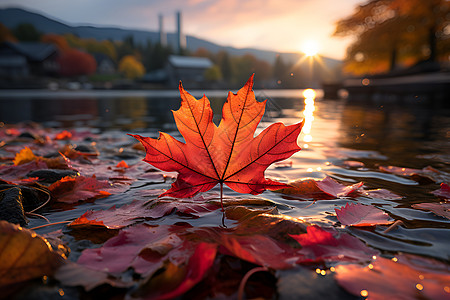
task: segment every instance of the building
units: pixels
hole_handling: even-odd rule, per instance
[[[29,42],[21,42],[17,43],[5,42],[0,45],[0,77],[2,78],[11,80],[37,76],[53,75],[58,73],[59,65],[57,61],[58,55],[58,50],[54,45],[45,43]]]
[[[205,81],[205,76],[204,78],[205,71],[213,66],[213,63],[208,58],[200,57],[194,57],[171,55],[168,60],[165,70],[167,75],[167,82],[170,87],[177,86],[180,80],[187,86],[188,85],[192,87],[200,87]]]

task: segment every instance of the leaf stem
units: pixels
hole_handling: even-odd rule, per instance
[[[220,182],[220,196],[221,208],[222,212],[224,212],[223,201],[223,182]]]
[[[244,277],[242,279],[239,286],[238,293],[238,300],[242,300],[243,299],[244,291],[245,286],[250,276],[257,272],[264,271],[268,271],[270,270],[266,267],[255,267],[246,273]]]

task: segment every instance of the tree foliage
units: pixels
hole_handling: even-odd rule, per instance
[[[123,73],[127,78],[133,79],[141,77],[145,74],[145,69],[141,62],[138,61],[136,57],[131,55],[127,55],[120,60],[119,65],[119,71]]]
[[[60,55],[59,59],[60,67],[60,74],[64,76],[72,76],[87,75],[91,74],[95,72],[97,67],[96,62],[93,56],[89,54],[76,49],[69,49]]]
[[[450,13],[450,3],[445,0],[431,0],[427,1],[415,0],[371,0],[365,4],[358,6],[352,15],[342,20],[338,21],[334,36],[355,36],[356,40],[347,50],[345,71],[357,74],[386,72],[401,65],[406,66],[425,60],[433,62],[446,59],[450,52],[449,28],[448,17]]]
[[[63,36],[55,34],[46,34],[41,37],[41,42],[45,43],[49,43],[53,44],[62,52],[64,52],[70,49],[70,47],[67,41]]]
[[[36,42],[40,40],[41,33],[37,30],[33,24],[29,23],[20,23],[22,24],[18,24],[13,30],[13,33],[16,38],[20,41],[31,42]]]

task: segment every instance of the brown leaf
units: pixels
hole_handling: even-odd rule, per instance
[[[52,250],[51,246],[45,239],[34,232],[4,221],[0,221],[0,287],[29,280],[35,278],[52,275],[55,270],[64,262],[64,258],[60,255]]]

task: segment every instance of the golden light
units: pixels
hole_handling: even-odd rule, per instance
[[[318,54],[319,48],[317,42],[310,40],[305,42],[304,42],[301,48],[301,50],[306,56],[311,57],[309,56],[314,56]]]
[[[308,99],[309,98],[314,98],[316,97],[316,93],[315,90],[311,89],[305,89],[303,92],[303,97]]]

